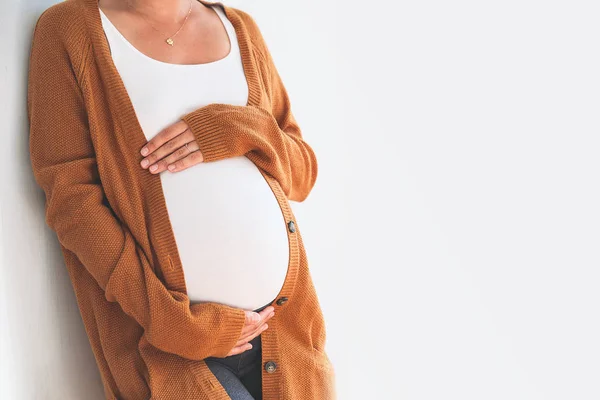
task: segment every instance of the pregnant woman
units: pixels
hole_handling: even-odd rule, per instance
[[[317,178],[317,162],[312,148],[305,142],[291,110],[290,101],[264,39],[254,19],[242,10],[206,0],[67,0],[47,8],[36,22],[29,64],[28,111],[30,126],[30,150],[33,174],[46,195],[46,223],[58,236],[86,330],[100,371],[106,399],[241,399],[335,399],[334,369],[324,349],[326,338],[324,319],[308,267],[306,253],[290,201],[305,201]]]

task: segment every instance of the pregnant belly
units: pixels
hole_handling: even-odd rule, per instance
[[[176,173],[164,172],[160,174],[167,207],[183,267],[188,295],[192,302],[211,301],[249,310],[257,309],[275,299],[283,285],[289,264],[289,246],[285,221],[279,204],[269,185],[255,165],[244,156],[206,163],[201,163]]]

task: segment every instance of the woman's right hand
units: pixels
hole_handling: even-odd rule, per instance
[[[274,306],[269,306],[257,313],[253,311],[245,310],[246,316],[246,321],[240,338],[233,349],[228,353],[226,357],[229,356],[239,354],[252,348],[252,346],[249,342],[268,328],[268,324],[266,323],[274,314]]]

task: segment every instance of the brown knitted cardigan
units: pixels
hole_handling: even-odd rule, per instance
[[[240,337],[245,317],[243,310],[214,302],[190,303],[186,290],[184,274],[166,207],[160,176],[140,167],[140,149],[147,142],[125,88],[112,59],[102,27],[97,0],[67,0],[47,8],[36,22],[29,62],[28,105],[31,162],[35,179],[46,195],[46,224],[57,234],[88,337],[100,371],[107,399],[214,400],[230,398],[203,360],[208,356],[225,357]],[[180,117],[188,123],[207,162],[243,155],[255,162],[277,199],[287,228],[291,257],[285,281],[274,305],[277,311],[262,336],[262,363],[275,362],[276,368],[272,373],[263,368],[262,383],[264,400],[335,399],[334,369],[324,349],[326,337],[324,319],[312,281],[298,224],[287,200],[304,201],[309,194],[317,178],[317,162],[312,148],[305,142],[291,110],[289,98],[257,24],[247,12],[216,2],[197,0],[206,5],[219,4],[235,27],[249,89],[247,106],[212,103]]]

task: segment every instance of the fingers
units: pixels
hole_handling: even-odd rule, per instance
[[[204,161],[204,158],[200,150],[197,150],[187,153],[183,158],[179,159],[168,165],[168,170],[171,172],[179,172]],[[187,145],[191,149],[198,149],[197,142],[193,142]],[[182,152],[187,152],[184,145]]]
[[[227,357],[233,355],[239,354],[252,348],[252,345],[249,343],[245,343],[245,344],[238,346],[234,347],[226,356]]]
[[[267,321],[274,316],[274,307],[270,306],[258,313],[250,311],[246,311],[246,324],[242,331],[241,339],[237,341],[235,346],[228,354],[228,356],[238,354],[248,350],[252,347],[248,342],[255,338],[268,328]],[[258,314],[259,319],[255,320],[252,318]]]
[[[191,132],[185,124],[182,128],[179,123],[172,125],[155,136],[145,145],[143,149],[148,149],[148,152],[140,163],[143,168],[148,168],[150,172],[155,174],[166,170],[169,164],[177,159],[181,158],[181,155],[187,155],[188,149],[185,148],[185,144],[188,143],[188,148],[193,151],[198,148]],[[172,157],[171,160],[167,160],[167,157],[180,150],[181,150],[178,158]],[[193,144],[195,148],[189,148]]]
[[[242,344],[245,340],[245,342],[249,342],[268,328],[268,322],[267,324],[266,322],[262,324],[254,331],[248,336],[247,336],[243,339]],[[272,313],[271,316],[273,315]]]
[[[185,144],[167,156],[163,159],[166,164],[168,169],[172,172],[176,170],[176,166],[172,165],[177,161],[181,160],[186,157],[191,153],[200,149],[196,141],[185,143]]]
[[[270,318],[274,315],[274,306],[269,306],[257,313],[253,311],[246,311],[246,324],[242,331],[242,338],[256,330]]]
[[[268,324],[263,324],[260,329],[255,332],[244,341],[240,344],[233,348],[228,355],[238,354],[248,350],[252,348],[252,347],[251,343],[247,343],[252,340],[268,328]]]
[[[270,306],[258,313],[261,320],[255,321],[248,318],[253,314],[257,314],[255,312],[247,311],[246,317],[247,317],[246,324],[242,330],[241,336],[236,345],[237,346],[245,343],[249,341],[255,337],[267,328],[266,324],[268,320],[274,316],[274,307]]]
[[[146,144],[141,150],[142,156],[148,156],[155,152],[159,148],[164,144],[170,140],[177,136],[186,130],[189,126],[182,120],[177,120],[179,121],[167,127],[154,136],[151,140],[149,140]]]
[[[274,308],[273,306],[269,306],[259,312],[245,310],[246,316],[246,324],[251,325],[254,321],[254,323],[258,323],[264,319],[264,317],[268,316],[269,314],[274,313]]]

